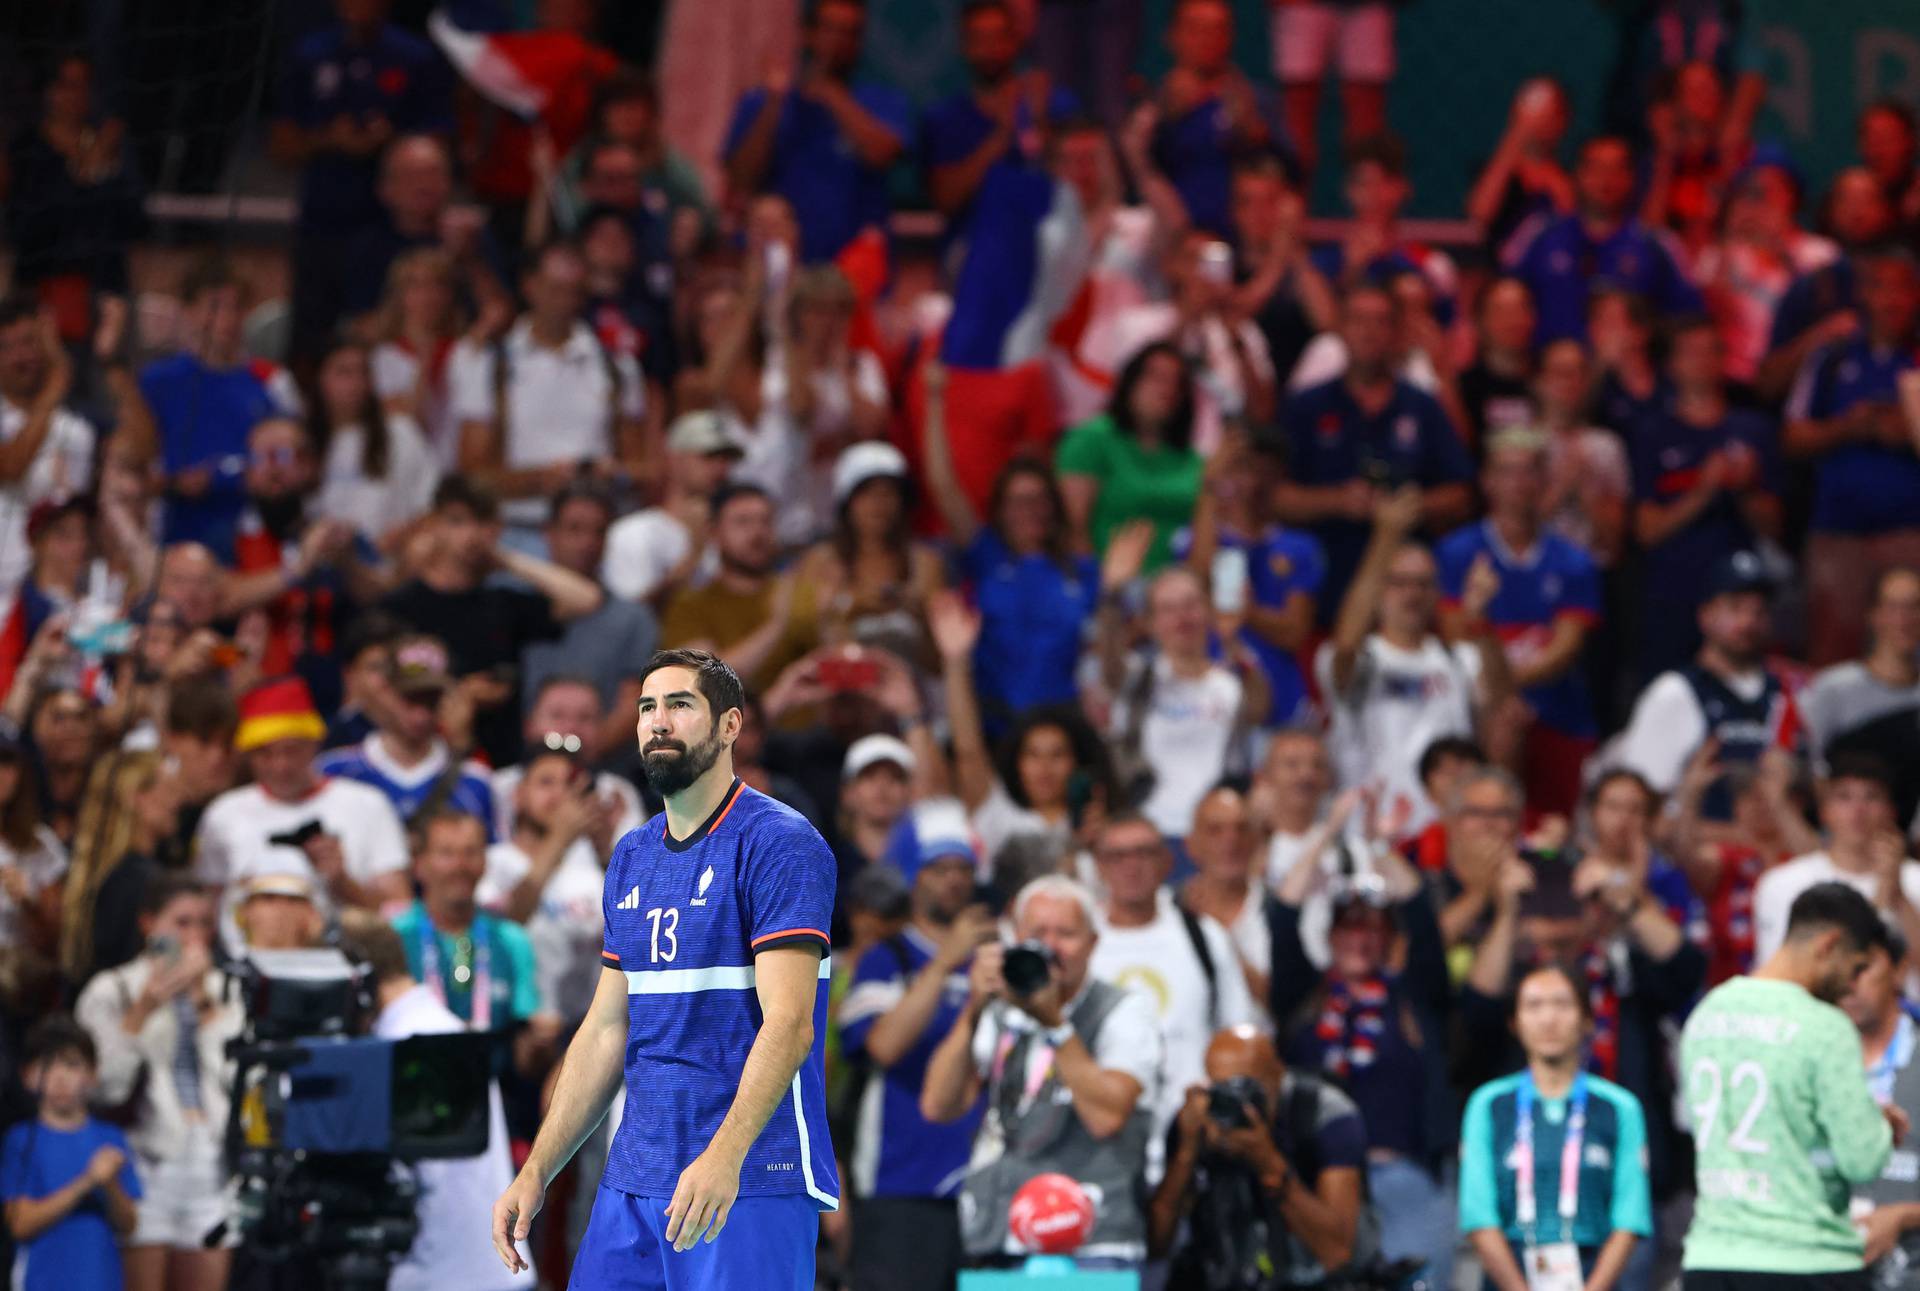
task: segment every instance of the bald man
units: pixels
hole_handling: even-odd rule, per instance
[[[207,547],[197,542],[178,542],[167,547],[161,557],[155,588],[155,601],[170,603],[178,611],[182,627],[190,631],[209,627],[218,615],[222,576],[222,568]]]
[[[1357,1108],[1345,1094],[1310,1074],[1290,1072],[1268,1038],[1252,1026],[1238,1026],[1215,1033],[1205,1055],[1206,1086],[1191,1086],[1168,1137],[1166,1175],[1150,1203],[1148,1224],[1151,1254],[1171,1259],[1170,1285],[1229,1285],[1257,1257],[1269,1259],[1280,1284],[1311,1282],[1351,1262],[1367,1263],[1377,1252],[1377,1231],[1364,1215],[1362,1173],[1365,1163],[1365,1134]],[[1235,1269],[1219,1268],[1220,1251],[1235,1252]],[[1180,1243],[1182,1217],[1192,1220]]]
[[[1208,916],[1228,932],[1257,1013],[1263,1015],[1271,963],[1271,941],[1256,833],[1247,797],[1225,785],[1211,791],[1199,802],[1186,844],[1197,873],[1181,887],[1179,902],[1195,915]]]

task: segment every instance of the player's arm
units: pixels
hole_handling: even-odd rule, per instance
[[[738,1192],[740,1170],[745,1156],[786,1094],[814,1042],[813,1018],[820,980],[820,949],[812,945],[786,945],[762,951],[755,958],[755,988],[763,1019],[745,1063],[736,1097],[705,1151],[681,1173],[668,1208],[665,1235],[678,1251],[690,1249],[705,1235],[708,1243],[720,1236]]]
[[[628,995],[625,974],[606,965],[588,1013],[568,1046],[549,1108],[527,1160],[515,1180],[495,1203],[492,1219],[493,1242],[507,1270],[517,1273],[531,1267],[519,1250],[543,1204],[546,1188],[605,1114],[623,1079],[625,1050],[628,1034]]]

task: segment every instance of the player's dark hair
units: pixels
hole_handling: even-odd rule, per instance
[[[183,897],[198,897],[207,895],[207,889],[191,874],[178,871],[160,871],[149,879],[142,890],[138,910],[140,916],[151,918],[156,917],[172,902]]]
[[[1529,979],[1541,976],[1553,976],[1564,980],[1572,994],[1583,1020],[1591,1022],[1593,1018],[1593,1004],[1585,984],[1569,964],[1557,961],[1551,961],[1525,969],[1517,977],[1513,994],[1508,1003],[1509,1022],[1517,1020],[1521,989]]]
[[[81,1061],[90,1068],[98,1067],[97,1048],[91,1035],[69,1014],[57,1013],[43,1018],[28,1031],[23,1042],[21,1054],[22,1067],[44,1062],[57,1057],[69,1057]]]
[[[669,667],[685,668],[694,673],[698,690],[708,703],[715,723],[729,709],[745,710],[744,688],[735,670],[723,660],[705,651],[690,649],[666,649],[655,652],[639,675],[639,681],[643,685],[652,672]]]
[[[1800,941],[1830,929],[1840,929],[1856,952],[1888,947],[1886,923],[1867,898],[1847,884],[1831,881],[1817,884],[1804,892],[1794,901],[1789,914],[1786,936],[1788,942]]]
[[[1476,741],[1463,736],[1449,735],[1431,741],[1422,752],[1417,765],[1417,777],[1424,784],[1439,767],[1442,762],[1449,759],[1464,761],[1477,766],[1485,765],[1487,760],[1485,752]]]
[[[1889,800],[1896,796],[1895,779],[1889,766],[1883,759],[1872,753],[1861,751],[1844,751],[1834,753],[1828,761],[1825,783],[1830,785],[1841,780],[1854,780],[1874,784]]]

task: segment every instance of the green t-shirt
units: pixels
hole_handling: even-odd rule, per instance
[[[1114,530],[1131,519],[1147,519],[1155,525],[1155,538],[1143,568],[1148,573],[1167,563],[1172,536],[1191,520],[1198,499],[1203,469],[1202,459],[1194,450],[1158,446],[1149,448],[1121,430],[1103,413],[1069,430],[1061,440],[1056,453],[1056,470],[1062,475],[1094,476],[1101,487],[1090,520],[1090,537],[1096,551],[1103,551]]]
[[[410,970],[416,979],[439,989],[449,1010],[465,1022],[473,1022],[473,988],[484,980],[489,991],[489,1029],[501,1029],[532,1016],[541,1009],[535,959],[529,938],[521,925],[495,915],[481,914],[465,939],[450,936],[434,928],[422,901],[418,900],[391,920],[406,950]],[[425,950],[429,931],[436,943],[431,962]],[[460,968],[466,968],[466,979],[461,981]]]
[[[1695,1135],[1697,1202],[1682,1264],[1687,1269],[1800,1275],[1861,1269],[1863,1242],[1848,1220],[1850,1184],[1875,1179],[1892,1149],[1891,1130],[1867,1088],[1857,1030],[1842,1012],[1791,983],[1740,976],[1716,988],[1693,1010],[1680,1045],[1682,1091]]]

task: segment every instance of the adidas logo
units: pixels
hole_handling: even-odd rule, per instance
[[[627,895],[618,902],[616,908],[626,910],[638,910],[640,905],[640,888],[636,885]]]

